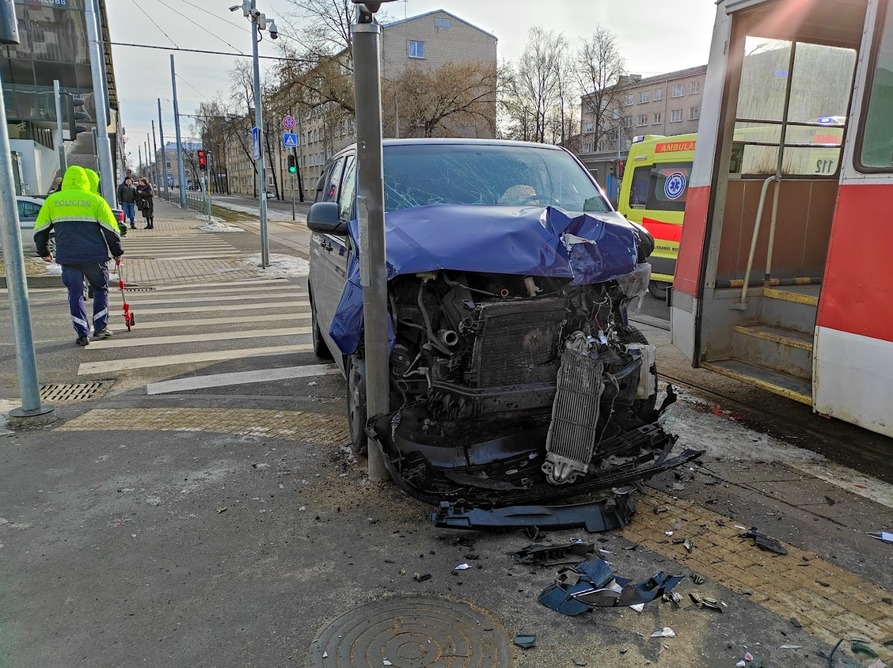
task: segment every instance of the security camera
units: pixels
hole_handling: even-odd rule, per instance
[[[279,36],[279,32],[274,20],[271,20],[268,25],[268,29],[271,39],[276,40]]]
[[[234,5],[229,7],[229,11],[234,12],[242,8],[241,5]]]

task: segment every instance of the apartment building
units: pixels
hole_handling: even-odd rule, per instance
[[[675,135],[697,131],[706,72],[706,65],[654,76],[628,75],[621,78],[611,96],[608,112],[602,116],[602,125],[597,132],[592,92],[581,97],[581,150],[579,157],[604,186],[611,163],[619,157],[624,160],[633,137],[640,135]]]

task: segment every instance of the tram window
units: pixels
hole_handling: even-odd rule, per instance
[[[875,47],[863,124],[860,133],[860,143],[859,166],[862,171],[893,171],[893,73],[893,15],[889,3],[885,3],[886,15],[881,18],[878,25],[878,41]]]

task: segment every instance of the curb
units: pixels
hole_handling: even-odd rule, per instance
[[[30,288],[64,287],[61,276],[55,275],[47,275],[43,276],[27,276],[26,279],[27,286]],[[0,289],[4,289],[7,288],[6,276],[0,276]]]

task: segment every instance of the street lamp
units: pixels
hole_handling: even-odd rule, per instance
[[[256,8],[256,0],[243,0],[242,5],[233,5],[228,8],[233,12],[241,9],[243,14],[251,22],[253,67],[254,77],[255,124],[253,131],[254,157],[257,164],[257,174],[259,205],[259,218],[261,242],[261,267],[266,268],[269,264],[269,249],[267,224],[266,178],[265,174],[263,150],[263,121],[258,50],[258,44],[262,37],[262,30],[268,30],[271,39],[277,39],[279,35],[278,30],[273,20],[268,21],[265,15]]]

